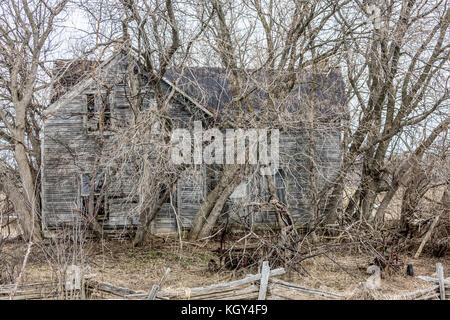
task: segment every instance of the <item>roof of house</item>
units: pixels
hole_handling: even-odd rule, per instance
[[[79,59],[73,60],[65,60],[56,60],[53,65],[52,74],[54,81],[52,85],[51,102],[52,103],[56,102],[58,99],[70,90],[86,76],[87,74],[92,72],[94,68],[98,67],[102,63],[94,60]]]
[[[94,61],[87,61],[77,60],[73,61],[65,60],[59,60],[55,62],[54,70],[53,72],[54,82],[52,89],[51,105],[44,111],[44,116],[47,118],[51,117],[60,107],[75,97],[88,87],[94,83],[93,73],[96,67],[102,70],[102,72],[107,72],[114,64],[114,60],[118,63],[122,62],[126,59],[126,55],[121,55],[119,50],[118,50],[106,60],[98,62]],[[202,105],[191,96],[187,94],[173,84],[170,80],[163,78],[164,81],[197,107],[207,114],[212,116],[215,111],[207,106]]]
[[[229,75],[225,69],[213,67],[186,67],[168,69],[163,80],[169,85],[174,88],[207,114],[212,115],[213,113],[222,114],[232,102],[232,95]],[[331,71],[327,73],[298,75],[297,80],[286,101],[293,110],[298,110],[302,105],[302,101],[310,100],[312,93],[317,99],[316,109],[321,115],[336,116],[342,113],[342,109],[345,99],[345,86],[339,71]],[[77,60],[73,61],[61,60],[55,62],[53,73],[56,80],[53,87],[52,104],[46,112],[47,116],[53,114],[66,100],[72,98],[93,82],[91,74],[94,68],[108,69],[117,54],[102,62],[83,60]],[[249,81],[245,84],[253,110],[263,109],[265,101],[268,96],[267,92],[264,88],[268,86],[268,81],[263,72],[253,72],[251,77],[247,77]]]
[[[213,67],[188,67],[176,69],[174,68],[167,70],[165,77],[172,82],[185,93],[193,97],[202,104],[210,107],[219,112],[219,113],[227,108],[232,101],[232,97],[230,81],[230,76],[225,69]],[[331,71],[326,73],[299,75],[295,84],[289,95],[290,96],[286,101],[290,107],[296,110],[301,107],[303,101],[311,98],[313,92],[317,103],[316,109],[323,115],[335,115],[342,112],[342,107],[345,101],[345,86],[341,75],[339,71]],[[262,109],[268,96],[266,89],[269,86],[267,77],[261,72],[254,72],[245,84],[246,88],[245,92],[250,92],[249,96],[253,109]]]

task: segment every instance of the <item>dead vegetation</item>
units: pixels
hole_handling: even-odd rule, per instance
[[[450,216],[448,110],[450,8],[442,1],[378,1],[382,19],[356,1],[283,1],[281,5],[260,0],[195,2],[185,1],[99,1],[99,8],[94,8],[81,1],[83,11],[93,19],[96,27],[85,31],[93,43],[75,53],[84,59],[94,57],[98,62],[115,45],[139,62],[129,64],[126,94],[134,121],[117,132],[109,150],[104,135],[106,99],[99,112],[98,152],[91,155],[94,160],[88,191],[85,207],[73,209],[79,214],[73,226],[59,228],[51,239],[42,239],[41,158],[41,130],[50,97],[45,95],[52,85],[49,57],[57,50],[52,42],[68,1],[28,3],[24,1],[9,0],[0,3],[0,12],[9,19],[0,21],[0,193],[0,282],[20,297],[21,287],[34,282],[47,281],[57,284],[56,296],[63,298],[75,298],[64,293],[68,268],[74,265],[95,276],[96,280],[135,290],[147,291],[160,281],[167,267],[172,269],[163,287],[179,290],[242,278],[247,273],[256,272],[264,260],[273,268],[283,267],[287,272],[283,280],[317,289],[340,292],[351,298],[378,299],[427,288],[428,282],[406,275],[406,266],[412,264],[415,275],[433,275],[436,262],[441,262],[449,275]],[[196,210],[189,233],[179,227],[177,237],[146,237],[151,224],[163,206],[177,216],[172,195],[178,179],[187,167],[168,164],[169,136],[173,123],[167,113],[176,87],[164,92],[161,82],[170,67],[185,70],[198,65],[223,69],[229,83],[232,98],[219,118],[211,112],[210,127],[283,129],[296,135],[299,128],[305,128],[305,142],[297,158],[285,154],[284,172],[303,172],[305,177],[293,175],[298,186],[308,186],[301,195],[282,187],[285,182],[270,174],[262,184],[265,190],[253,199],[244,200],[228,211],[234,214],[251,208],[238,223],[240,230],[236,234],[226,222],[227,199],[242,182],[256,178],[260,168],[245,163],[242,167],[221,165],[217,183],[209,189]],[[95,185],[102,166],[114,173],[110,177],[131,180],[132,190],[123,195],[123,203],[136,204],[125,213],[127,218],[139,218],[132,243],[109,240],[97,219],[104,210],[101,198],[108,191],[105,186],[97,195]],[[337,103],[323,104],[316,94],[318,75],[333,75],[337,69],[342,76],[344,93]],[[358,291],[368,276],[365,272],[373,264],[381,269],[381,289],[374,292]],[[329,144],[340,146],[335,168],[323,164],[321,157],[329,156],[331,149],[321,154],[322,148],[337,130],[339,139]],[[253,217],[269,210],[275,222],[263,230],[252,222]],[[300,202],[308,221],[295,221],[292,202]],[[291,94],[305,74],[310,76],[307,93]],[[145,77],[152,88],[155,102],[144,108],[149,87],[139,82]],[[109,94],[113,88],[94,72],[97,85]],[[302,109],[291,111],[293,102],[303,101]],[[182,27],[185,19],[191,20],[191,28]],[[261,96],[253,96],[257,89],[264,90]]]
[[[84,259],[85,266],[89,266],[89,273],[94,275],[93,280],[141,292],[148,292],[153,285],[158,283],[168,266],[172,269],[164,283],[164,291],[178,291],[187,288],[199,287],[241,279],[248,273],[258,273],[259,267],[256,263],[252,266],[231,270],[223,269],[217,272],[210,270],[208,264],[211,259],[218,259],[216,250],[219,243],[211,242],[202,245],[185,242],[181,251],[177,239],[172,236],[165,237],[152,237],[144,247],[133,248],[129,242],[105,241],[101,243],[89,243],[91,249]],[[341,293],[346,296],[361,299],[361,298],[382,299],[427,288],[431,283],[406,275],[406,265],[397,270],[384,269],[381,274],[381,289],[376,291],[376,295],[368,297],[356,295],[359,283],[367,280],[366,268],[373,262],[373,254],[359,250],[356,246],[340,247],[306,259],[294,267],[298,272],[291,268],[286,269],[287,273],[278,279],[314,289]],[[34,248],[26,267],[22,280],[24,284],[28,283],[51,282],[60,283],[61,279],[48,257],[48,250],[52,243],[47,243],[46,247]],[[440,261],[444,266],[444,273],[449,274],[450,259],[434,258],[426,251],[420,259],[414,259],[410,253],[400,252],[400,259],[413,266],[415,275],[433,275],[436,263]],[[20,264],[26,248],[22,242],[10,241],[5,244],[3,254],[14,255]],[[112,298],[108,294],[97,292],[90,298]]]

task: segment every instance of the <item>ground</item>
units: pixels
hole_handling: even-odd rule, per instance
[[[83,249],[84,258],[90,266],[90,272],[95,274],[95,280],[133,289],[147,291],[160,279],[167,267],[171,267],[171,271],[162,289],[180,289],[207,285],[239,279],[256,270],[223,271],[215,272],[208,270],[208,263],[215,255],[212,250],[218,247],[218,243],[194,244],[184,241],[181,249],[179,241],[169,237],[154,237],[144,246],[134,249],[128,241],[108,241],[86,244]],[[302,274],[292,271],[279,278],[313,288],[337,292],[349,295],[356,288],[358,283],[367,279],[366,268],[373,258],[365,254],[354,251],[337,249],[330,253],[305,260],[301,266]],[[430,283],[406,275],[406,264],[413,264],[415,275],[424,275],[431,276],[435,271],[436,262],[443,263],[445,275],[450,275],[450,259],[446,257],[437,259],[424,254],[417,260],[408,254],[404,254],[399,257],[405,264],[403,270],[396,272],[383,272],[381,293],[387,296],[409,292],[430,286]],[[42,246],[34,246],[32,250],[23,275],[23,281],[28,283],[57,279],[59,265],[71,264],[73,252],[68,254],[68,250],[57,250]],[[11,241],[3,247],[3,257],[16,261],[18,271],[20,269],[26,246],[23,242]]]

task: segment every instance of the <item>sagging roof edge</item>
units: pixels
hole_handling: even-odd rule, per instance
[[[90,74],[80,81],[71,89],[67,92],[62,95],[58,100],[53,103],[43,112],[44,118],[44,122],[52,117],[59,109],[63,105],[69,102],[94,82],[93,76]],[[204,106],[197,101],[192,97],[179,88],[173,83],[164,77],[161,79],[168,85],[173,88],[179,93],[189,100],[193,104],[198,108],[205,113],[210,116],[214,116],[215,112]],[[113,53],[109,58],[99,65],[99,68],[103,70],[107,70],[111,67],[111,63],[116,60],[115,59],[121,52],[122,48],[120,48]],[[118,63],[123,60],[117,60]],[[124,58],[126,57],[124,54]]]

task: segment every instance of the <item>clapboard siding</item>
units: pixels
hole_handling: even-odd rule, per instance
[[[86,133],[84,116],[86,112],[86,94],[103,90],[92,84],[67,101],[45,122],[43,130],[44,136],[42,140],[43,159],[42,178],[42,206],[44,227],[53,227],[77,221],[79,213],[77,211],[80,205],[79,193],[80,189],[80,177],[82,173],[91,172],[95,158],[97,147],[95,135]],[[134,181],[126,178],[119,181],[113,181],[108,191],[115,196],[112,200],[108,198],[109,218],[101,223],[107,227],[119,227],[138,223],[138,214],[133,210],[135,203],[127,203],[127,197],[134,188]],[[115,63],[103,76],[105,83],[116,84],[111,98],[112,124],[118,126],[129,125],[135,120],[127,100],[127,94],[122,81],[115,83],[123,78],[126,71],[126,63]],[[203,184],[204,176],[194,174],[194,179],[190,178],[184,182],[180,180],[180,196],[176,206],[177,214],[183,215],[182,224],[189,226],[193,216],[204,196]],[[175,95],[168,113],[172,117],[175,127],[182,128],[193,128],[193,119],[201,119],[205,116],[196,108],[184,104]],[[152,231],[157,232],[171,232],[177,229],[177,220],[171,204],[165,203],[152,224]],[[154,97],[150,90],[145,99],[150,100]],[[200,182],[192,184],[195,179]],[[171,89],[166,85],[165,90]]]
[[[104,90],[94,82],[87,82],[88,86],[77,93],[73,93],[45,122],[43,129],[42,148],[42,220],[44,228],[64,225],[79,221],[81,173],[92,172],[98,145],[94,134],[88,134],[86,128],[86,94]],[[173,232],[181,228],[189,228],[196,213],[207,194],[215,185],[220,178],[220,171],[217,166],[202,166],[187,170],[178,181],[173,199],[175,203],[165,203],[150,227],[153,232]],[[284,172],[284,180],[287,206],[296,221],[306,221],[309,215],[308,210],[309,179],[307,151],[309,140],[306,131],[300,128],[294,132],[281,132],[280,141],[280,167]],[[102,80],[114,88],[110,102],[113,126],[128,126],[134,122],[134,115],[128,103],[124,81],[127,67],[122,55],[118,55],[102,76]],[[134,211],[138,198],[131,203],[127,197],[135,187],[133,179],[124,179],[117,181],[112,180],[109,191],[112,197],[107,197],[107,204],[109,208],[109,218],[101,223],[106,227],[122,227],[138,224],[138,213]],[[262,177],[254,177],[249,183],[253,191],[244,199],[228,200],[222,220],[227,216],[231,222],[239,223],[274,224],[277,219],[273,211],[257,211],[248,208],[248,201],[266,200]],[[340,141],[340,130],[335,128],[316,132],[316,150],[318,170],[319,186],[336,174],[341,162]],[[173,120],[173,127],[192,129],[194,120],[203,120],[204,125],[208,123],[205,113],[178,94],[174,94],[168,114]],[[145,100],[151,100],[154,93],[149,89]],[[171,89],[167,84],[163,84],[166,91]],[[104,142],[108,143],[107,135]]]
[[[190,226],[195,215],[205,197],[205,185],[206,181],[204,168],[198,168],[196,169],[190,169],[185,171],[179,180],[177,185],[178,207],[181,214],[180,217],[181,228],[186,228]]]

